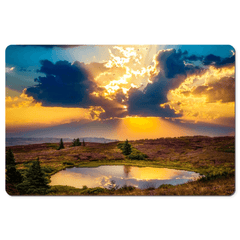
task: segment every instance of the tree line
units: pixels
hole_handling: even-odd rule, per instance
[[[79,138],[75,139],[74,137],[72,144],[72,147],[77,146],[85,146],[86,145],[84,139],[83,139],[82,143],[81,143]],[[57,149],[58,150],[63,149],[64,148],[64,144],[62,138],[61,139],[59,145]]]
[[[48,184],[50,181],[45,174],[40,165],[39,158],[36,159],[38,160],[33,161],[29,168],[22,174],[16,168],[15,158],[11,149],[9,149],[6,153],[6,190],[11,196],[11,194],[16,195],[14,194],[29,195],[44,195],[48,192],[50,188]]]
[[[41,167],[40,164],[39,157],[34,161],[32,161],[30,166],[26,171],[22,171],[22,173],[18,170],[17,170],[14,156],[12,150],[8,149],[6,152],[6,162],[5,166],[6,178],[6,191],[11,195],[18,195],[16,194],[25,195],[44,195],[48,193],[50,189],[50,187],[48,184],[50,181]],[[85,141],[80,142],[79,138],[73,140],[72,146],[85,146]],[[61,139],[57,150],[64,149],[64,144],[62,138]]]

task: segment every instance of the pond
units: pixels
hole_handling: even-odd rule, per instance
[[[165,168],[143,167],[130,166],[120,165],[105,165],[103,166],[87,168],[87,167],[82,168],[78,167],[70,168],[60,171],[52,176],[50,185],[65,185],[74,187],[78,188],[82,188],[85,184],[88,188],[99,187],[109,188],[111,183],[115,182],[115,185],[121,187],[125,185],[129,186],[133,186],[137,188],[144,189],[151,187],[156,188],[163,184],[170,184],[175,185],[182,184],[187,182],[196,180],[202,176],[198,173],[181,170],[171,169]]]

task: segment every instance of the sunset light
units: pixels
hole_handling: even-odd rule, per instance
[[[157,46],[152,45],[112,46],[96,46],[97,51],[91,61],[79,61],[82,52],[86,53],[88,46],[79,46],[70,54],[68,47],[64,48],[67,54],[64,60],[50,61],[49,49],[43,46],[25,47],[11,45],[7,49],[6,54],[6,124],[7,132],[13,136],[18,134],[18,128],[31,130],[79,122],[95,124],[105,127],[106,121],[116,126],[111,131],[113,137],[120,139],[128,138],[132,139],[143,138],[171,137],[189,134],[201,134],[194,128],[188,128],[196,124],[214,124],[214,134],[218,135],[217,127],[225,127],[224,132],[229,131],[225,128],[230,126],[229,133],[234,132],[235,104],[235,50],[230,46],[222,46],[219,57],[208,52],[201,51],[197,54],[192,52],[193,47],[185,46]],[[23,53],[33,51],[38,48],[47,55],[43,61],[41,57],[23,62],[16,62],[16,55],[20,60]],[[32,60],[36,66],[35,70],[29,69]],[[56,53],[64,50],[60,47],[54,47]],[[104,136],[111,137],[107,127]],[[94,49],[89,47],[89,51]]]

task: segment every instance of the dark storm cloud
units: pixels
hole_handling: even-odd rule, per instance
[[[167,94],[170,90],[178,87],[185,80],[188,75],[197,74],[206,71],[206,67],[202,68],[193,64],[194,61],[203,61],[205,65],[225,66],[233,63],[233,57],[235,63],[235,55],[229,58],[223,58],[213,55],[209,55],[204,57],[193,55],[189,56],[187,51],[183,52],[179,50],[172,49],[159,51],[155,58],[158,74],[153,75],[149,78],[152,82],[147,85],[143,91],[135,88],[131,88],[128,93],[129,97],[128,99],[121,89],[116,92],[113,100],[107,99],[101,96],[104,90],[95,83],[93,79],[100,73],[108,70],[103,63],[95,63],[85,64],[77,61],[72,64],[67,61],[58,61],[55,64],[47,60],[40,61],[41,67],[37,72],[42,74],[34,80],[38,84],[27,89],[26,94],[33,97],[37,102],[42,102],[43,106],[81,107],[86,108],[92,106],[100,106],[106,111],[100,114],[100,118],[105,119],[115,117],[124,117],[128,115],[170,117],[181,116],[174,113],[176,112],[167,105],[163,109],[160,105],[168,102]],[[205,86],[196,88],[194,94],[207,94],[209,102],[221,100],[225,102],[234,100],[235,82],[234,78],[224,78],[216,83],[212,83],[206,88]],[[98,97],[92,93],[94,92],[99,93]],[[127,105],[127,109],[123,109],[123,105]]]
[[[185,55],[184,60],[191,61],[201,61],[203,58],[203,56],[191,55],[190,56],[186,56]]]
[[[235,100],[235,78],[231,77],[225,77],[216,82],[207,84],[209,85],[207,86],[199,86],[193,90],[192,94],[195,95],[206,95],[208,98],[208,102],[214,102],[222,100],[220,101],[224,102],[234,102]]]
[[[46,75],[44,77],[40,76],[34,79],[37,85],[27,88],[26,93],[28,96],[32,96],[37,102],[41,102],[43,106],[75,107],[82,108],[87,108],[91,106],[99,106],[103,108],[105,112],[101,114],[101,118],[122,117],[126,115],[126,111],[121,105],[122,100],[126,100],[126,96],[120,91],[117,92],[116,98],[112,101],[100,96],[96,97],[92,92],[100,92],[104,90],[97,86],[89,70],[84,63],[81,63],[77,61],[72,64],[67,61],[57,61],[55,64],[48,60],[40,61],[41,65],[40,69],[36,72]]]
[[[42,67],[36,72],[42,73],[46,75],[45,77],[40,76],[34,80],[39,84],[34,86],[27,89],[26,94],[33,97],[37,101],[42,102],[43,106],[57,106],[80,107],[87,107],[92,102],[89,93],[96,87],[92,79],[91,74],[84,68],[84,64],[77,61],[72,64],[67,61],[59,61],[55,63],[55,64],[47,60],[40,61]]]
[[[212,65],[216,67],[230,66],[235,64],[235,55],[229,56],[231,57],[222,58],[218,56],[211,54],[210,54],[205,57],[204,56],[203,63],[203,64],[209,66],[207,65]]]
[[[163,73],[165,77],[169,78],[173,78],[175,75],[180,74],[185,74],[185,66],[183,60],[181,59],[183,55],[181,50],[177,52],[175,49],[170,49],[172,50],[160,51],[156,57],[156,60],[161,71],[161,75]]]
[[[188,56],[188,52],[186,51],[183,52],[179,49],[177,52],[174,48],[170,50],[160,51],[157,55],[155,60],[157,61],[157,67],[160,69],[161,75],[167,78],[173,78],[177,75],[185,75],[188,73],[193,73],[200,70],[200,68],[196,66],[190,64],[186,64],[186,62],[196,61],[198,60],[202,60],[203,57],[194,55]]]
[[[154,82],[156,83],[148,84],[144,92],[134,88],[129,90],[128,111],[129,115],[148,116],[170,117],[173,117],[180,116],[175,114],[173,110],[168,107],[164,108],[160,107],[160,104],[167,102],[167,83],[166,81],[164,85],[162,82]]]
[[[173,49],[169,50],[163,50],[158,52],[155,59],[156,63],[156,67],[160,72],[156,75],[151,77],[150,80],[154,83],[149,83],[146,87],[143,92],[134,88],[129,91],[128,108],[129,114],[133,115],[150,116],[157,116],[172,117],[181,116],[175,114],[173,109],[166,106],[164,109],[159,105],[168,102],[167,95],[170,90],[178,87],[185,79],[188,73],[189,74],[199,73],[204,70],[197,66],[190,64],[186,64],[185,61],[195,61],[203,58],[193,55],[189,56],[187,51],[182,52],[181,50],[176,51],[177,50]]]

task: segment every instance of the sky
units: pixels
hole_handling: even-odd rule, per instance
[[[6,133],[8,137],[102,137],[121,140],[126,139],[132,139],[189,136],[197,135],[214,136],[234,135],[235,129],[235,49],[229,45],[107,45],[9,45],[6,50],[6,90],[5,103]]]

